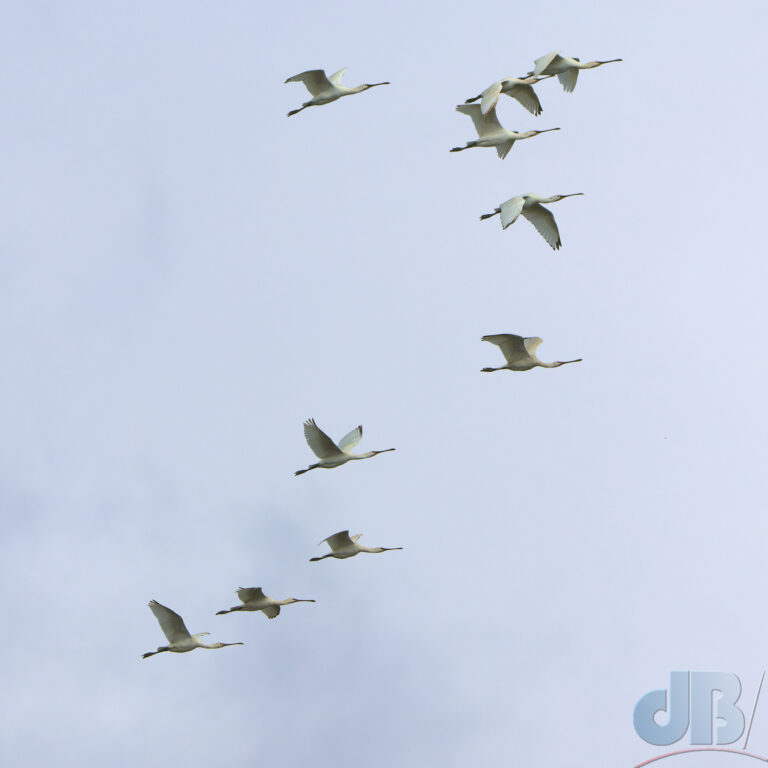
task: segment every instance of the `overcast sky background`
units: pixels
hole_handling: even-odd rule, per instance
[[[0,762],[16,766],[354,766],[629,766],[658,753],[633,732],[632,709],[643,693],[667,686],[671,669],[721,669],[741,675],[747,713],[765,666],[766,480],[766,262],[763,242],[766,105],[762,90],[766,2],[393,3],[7,2],[0,3],[0,355],[0,597],[4,606]],[[537,87],[544,111],[537,119],[503,96],[498,116],[510,129],[563,128],[516,145],[503,162],[489,149],[448,153],[475,136],[471,121],[453,108],[499,78],[529,72],[534,59],[556,49],[583,59],[625,59],[582,74],[570,96],[552,79]],[[515,194],[586,193],[553,206],[564,247],[555,253],[523,219],[506,231],[477,217]],[[361,450],[397,447],[396,453],[295,478],[292,472],[313,462],[300,425],[310,416],[335,439],[362,422]],[[285,118],[308,97],[302,85],[282,82],[303,69],[347,67],[346,85],[390,80],[390,85]],[[503,360],[480,336],[505,332],[542,336],[542,359],[585,359],[563,369],[480,374]],[[191,631],[246,646],[140,659],[165,640],[146,604],[152,598],[180,612]],[[260,614],[213,615],[234,603],[237,586],[262,586],[269,596],[315,598],[268,621]],[[404,551],[309,564],[319,540],[346,527],[370,546],[404,546]],[[768,755],[768,702],[762,702],[750,740],[750,751]],[[738,759],[710,754],[700,765],[729,767]]]

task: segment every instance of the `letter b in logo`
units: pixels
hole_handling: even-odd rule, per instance
[[[669,698],[666,690],[651,691],[639,700],[634,711],[634,724],[636,732],[646,742],[660,746],[670,745],[681,739],[688,729],[690,719],[690,736],[692,745],[713,745],[713,722],[716,717],[721,721],[716,730],[716,745],[732,744],[743,734],[745,723],[743,712],[735,705],[741,693],[741,685],[738,677],[730,673],[720,672],[695,672],[673,671],[670,675]],[[667,724],[659,724],[654,720],[657,712],[668,712]],[[715,701],[714,692],[718,692],[722,695]]]

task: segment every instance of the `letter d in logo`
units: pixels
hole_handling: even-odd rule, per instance
[[[741,683],[736,675],[724,672],[696,671],[691,672],[673,671],[670,675],[669,701],[665,690],[653,691],[643,696],[636,705],[633,718],[635,730],[644,741],[659,746],[667,746],[680,740],[691,725],[690,740],[692,745],[731,744],[740,738],[745,728],[745,716],[737,704],[741,691]],[[655,715],[660,712],[668,713],[667,723],[662,725],[656,722]]]
[[[685,735],[689,724],[689,673],[684,671],[672,671],[670,675],[669,704],[666,690],[658,690],[647,693],[636,704],[633,717],[635,730],[644,741],[659,746],[665,746],[675,743]],[[657,712],[667,712],[669,716],[667,724],[659,725],[654,717]]]

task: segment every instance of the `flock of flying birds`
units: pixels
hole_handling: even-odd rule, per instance
[[[578,58],[565,57],[556,52],[535,60],[533,69],[523,78],[506,78],[495,82],[478,95],[457,106],[456,110],[471,117],[478,135],[477,139],[449,151],[458,152],[477,147],[495,147],[499,158],[504,159],[515,142],[560,128],[518,132],[505,129],[496,116],[496,106],[502,93],[517,100],[527,111],[536,116],[541,114],[542,108],[533,86],[545,79],[557,76],[564,90],[569,93],[575,89],[579,71],[623,60],[619,59],[581,63]],[[507,228],[523,215],[554,250],[561,247],[560,235],[552,213],[542,206],[580,193],[547,197],[527,193],[510,198],[492,212],[479,216],[482,221],[499,213],[503,230]],[[362,440],[362,426],[357,426],[336,443],[309,418],[303,425],[306,442],[319,461],[295,472],[296,477],[316,468],[334,469],[350,461],[365,459],[396,449],[392,448],[355,454],[350,451]],[[502,370],[526,371],[535,367],[554,368],[582,359],[544,363],[535,354],[543,339],[512,334],[483,335],[482,340],[498,346],[507,362],[503,366],[482,368],[482,373]],[[210,633],[190,634],[179,614],[153,600],[148,604],[168,641],[166,645],[144,654],[143,659],[164,652],[184,653],[198,648],[215,649],[244,643],[205,643],[200,640]],[[348,87],[341,84],[346,67],[328,77],[323,70],[310,70],[288,78],[285,82],[302,82],[313,97],[287,114],[292,116],[311,106],[325,105],[340,98],[390,83],[384,82]],[[261,611],[270,619],[277,617],[283,605],[316,600],[292,598],[279,600],[266,596],[260,587],[237,589],[240,605],[218,611],[216,615],[242,611]],[[363,534],[351,535],[345,529],[319,542],[329,544],[330,552],[310,559],[310,563],[327,558],[346,559],[361,553],[378,553],[399,549],[403,547],[365,547],[357,542]]]

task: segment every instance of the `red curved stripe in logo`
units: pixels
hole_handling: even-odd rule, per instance
[[[636,765],[635,768],[640,768],[662,759],[670,757],[689,753],[706,752],[724,752],[747,757],[759,760],[763,762],[768,762],[768,758],[751,753],[738,750],[713,747],[704,747],[700,748],[691,748],[672,752],[652,758]]]

